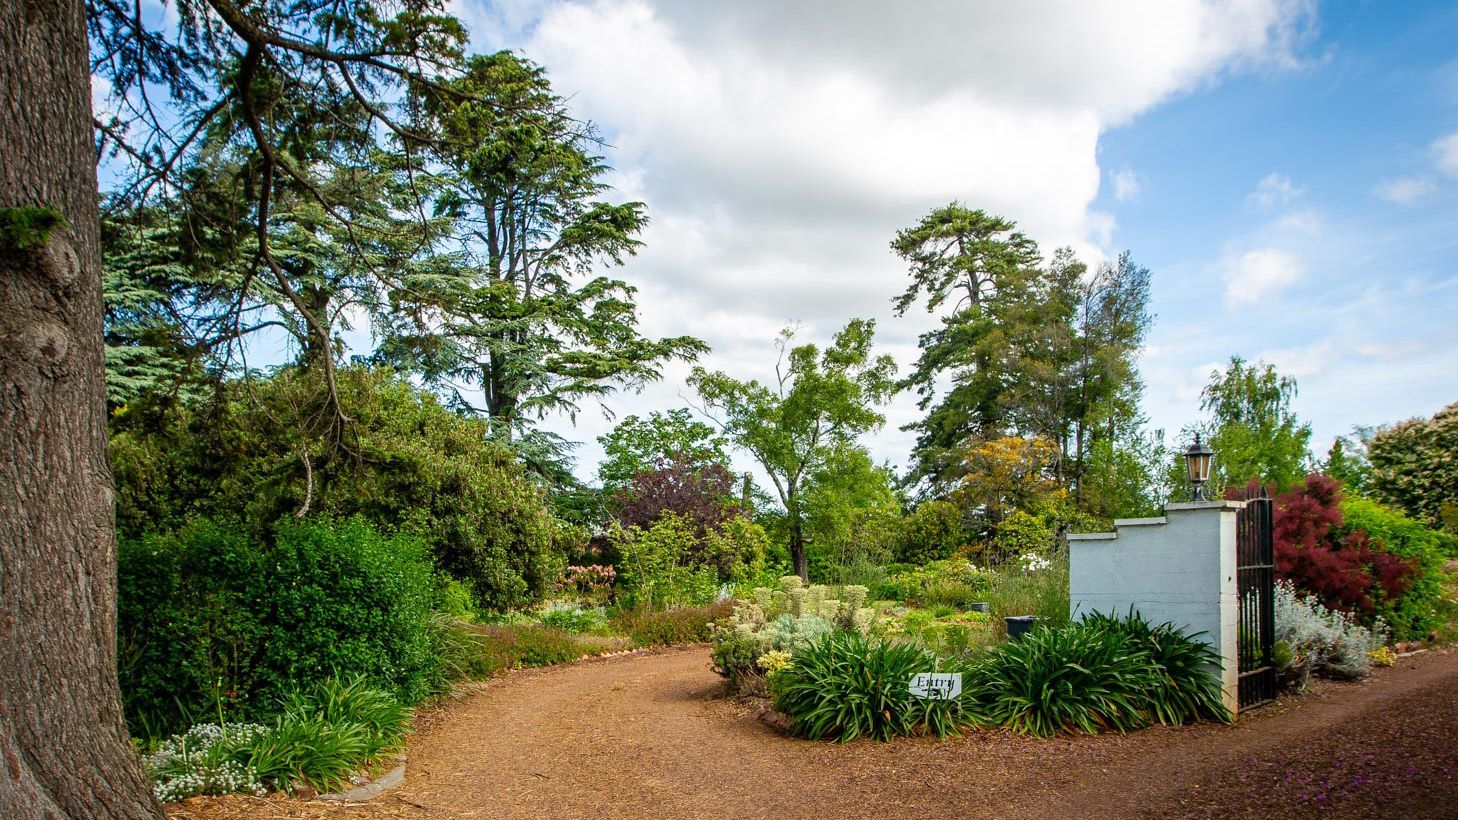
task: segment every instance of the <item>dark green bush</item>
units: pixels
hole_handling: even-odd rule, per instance
[[[907,564],[920,564],[949,558],[969,540],[963,521],[963,510],[957,505],[945,500],[929,500],[920,504],[904,518],[896,547],[896,559]]]
[[[705,607],[692,607],[658,611],[631,610],[618,614],[613,620],[614,626],[629,635],[635,646],[680,645],[707,642],[712,637],[709,625],[717,620],[728,618],[733,612],[733,601],[725,601]]]
[[[180,528],[193,515],[235,520],[258,540],[269,540],[278,522],[290,520],[300,511],[339,518],[361,517],[386,531],[408,531],[424,542],[444,570],[469,583],[484,609],[507,609],[535,602],[561,574],[562,561],[555,543],[560,531],[545,507],[542,491],[530,481],[509,449],[492,441],[485,421],[461,416],[387,370],[344,368],[337,373],[338,400],[350,421],[339,434],[315,427],[333,417],[318,375],[289,368],[268,379],[223,383],[211,400],[197,405],[146,401],[123,408],[111,421],[111,454],[116,480],[118,533],[128,538]]]
[[[360,677],[407,703],[418,702],[442,684],[437,631],[432,624],[437,582],[423,544],[409,537],[384,538],[364,522],[285,522],[270,544],[260,544],[238,525],[201,519],[173,534],[119,542],[119,672],[128,718],[135,733],[156,736],[182,730],[197,719],[222,713],[231,719],[258,719],[274,713],[276,702],[292,691],[332,677]]]
[[[987,722],[1041,737],[1063,732],[1129,731],[1157,722],[1177,724],[1200,718],[1227,719],[1215,674],[1219,661],[1213,650],[1167,624],[1152,628],[1138,616],[1125,619],[1096,616],[1059,628],[1038,627],[1017,642],[1008,643],[989,653],[973,669],[968,686],[977,700],[979,713]]]
[[[794,656],[793,665],[770,676],[770,688],[775,708],[790,718],[792,732],[811,739],[832,738],[845,742],[863,736],[885,741],[893,737],[927,733],[945,737],[976,721],[970,709],[976,705],[966,692],[953,700],[924,700],[910,695],[908,684],[914,674],[939,671],[936,656],[912,643],[883,643],[870,640],[855,632],[834,632]]]

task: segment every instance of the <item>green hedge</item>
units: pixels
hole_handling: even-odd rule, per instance
[[[270,715],[286,694],[329,678],[361,677],[407,703],[417,702],[444,684],[432,616],[437,583],[425,546],[410,537],[385,538],[364,522],[284,522],[270,543],[260,543],[236,523],[199,520],[172,534],[122,540],[119,551],[119,672],[127,715],[134,734],[156,737],[183,730],[199,719],[257,720]]]
[[[1341,501],[1344,527],[1350,530],[1361,530],[1386,552],[1415,561],[1417,570],[1410,588],[1398,599],[1379,602],[1377,613],[1387,621],[1396,639],[1405,640],[1424,638],[1440,625],[1437,607],[1444,594],[1443,571],[1447,555],[1456,548],[1458,538],[1431,529],[1395,509],[1364,498],[1348,497]]]
[[[487,422],[457,414],[389,370],[355,367],[339,369],[335,382],[340,405],[350,421],[341,432],[326,428],[334,410],[322,404],[326,391],[317,374],[287,368],[266,379],[225,382],[208,402],[172,405],[159,399],[126,406],[112,418],[110,447],[116,483],[118,533],[136,539],[150,532],[176,530],[195,516],[234,520],[258,539],[269,540],[278,522],[292,520],[299,511],[342,519],[359,516],[384,530],[409,532],[427,545],[441,568],[469,584],[483,610],[501,610],[534,604],[561,575],[563,564],[559,541],[564,535],[545,506],[543,491],[530,480],[510,449],[492,440]]]

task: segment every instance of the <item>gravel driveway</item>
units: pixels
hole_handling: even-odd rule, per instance
[[[1234,726],[1211,725],[1042,741],[991,730],[941,742],[925,739],[840,745],[792,740],[753,718],[748,705],[723,697],[721,679],[709,670],[707,649],[700,647],[649,654],[636,654],[517,673],[482,685],[471,694],[423,715],[410,745],[407,783],[370,803],[350,806],[277,797],[194,799],[169,807],[175,820],[218,820],[222,818],[773,818],[1110,817],[1458,817],[1458,650],[1432,651],[1410,656],[1363,683],[1319,683],[1308,693],[1250,713]]]

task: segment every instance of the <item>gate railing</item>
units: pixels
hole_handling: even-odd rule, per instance
[[[1243,710],[1273,700],[1276,693],[1276,672],[1273,654],[1275,638],[1273,607],[1274,575],[1273,502],[1262,486],[1259,497],[1247,500],[1246,506],[1237,515],[1237,568],[1238,632],[1238,705]]]

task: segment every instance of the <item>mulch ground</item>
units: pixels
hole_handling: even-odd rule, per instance
[[[197,798],[168,806],[173,820],[231,820],[235,818],[558,818],[916,817],[1103,818],[1144,817],[1458,817],[1458,650],[1436,650],[1409,656],[1361,683],[1319,682],[1307,692],[1246,714],[1237,724],[1152,729],[1131,734],[1037,740],[986,730],[952,740],[911,739],[894,742],[812,743],[787,737],[752,717],[753,706],[724,696],[721,679],[710,671],[707,648],[696,648],[583,662],[514,674],[479,686],[472,693],[422,715],[410,744],[407,780],[401,788],[367,803],[351,805],[273,797]]]

